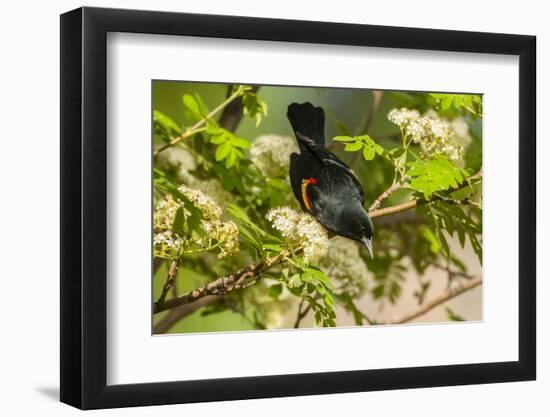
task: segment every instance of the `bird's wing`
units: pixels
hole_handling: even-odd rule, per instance
[[[335,155],[322,146],[320,146],[313,140],[303,135],[296,133],[299,139],[306,147],[309,152],[317,158],[320,163],[326,167],[333,166],[331,167],[339,168],[342,172],[344,174],[351,178],[352,181],[358,189],[360,195],[361,203],[364,204],[365,197],[363,188],[361,184],[358,180],[355,174],[348,165],[347,165]]]
[[[348,175],[340,166],[334,165],[329,165],[323,169],[318,178],[317,184],[307,188],[311,208],[310,212],[314,215],[325,228],[336,233],[338,230],[338,223],[344,207],[355,204],[360,201],[362,206],[364,197],[362,188],[353,175]]]
[[[357,187],[361,204],[365,204],[365,199],[364,190],[356,175],[355,174],[347,165],[339,163],[335,161],[329,160],[328,162],[329,164],[333,164],[343,171],[346,175],[353,183],[356,187]]]
[[[308,211],[309,209],[304,199],[304,181],[319,178],[320,174],[324,169],[324,166],[311,152],[301,153],[302,154],[292,153],[290,159],[290,171],[289,169],[291,187],[296,198],[304,211]]]

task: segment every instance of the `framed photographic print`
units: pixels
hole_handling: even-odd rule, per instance
[[[128,10],[83,8],[61,15],[61,401],[85,409],[529,380],[535,378],[536,359],[535,344],[535,38],[529,36]]]

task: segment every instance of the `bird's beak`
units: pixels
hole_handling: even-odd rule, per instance
[[[373,249],[372,240],[368,238],[364,237],[362,239],[362,243],[364,244],[368,251],[371,258],[373,258]]]

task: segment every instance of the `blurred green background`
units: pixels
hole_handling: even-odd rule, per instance
[[[273,86],[261,86],[257,95],[268,104],[269,108],[268,116],[263,120],[259,127],[255,126],[254,120],[250,118],[243,118],[236,131],[237,136],[245,138],[254,138],[262,134],[279,134],[293,137],[293,133],[286,117],[287,106],[293,101],[302,102],[311,101],[314,105],[324,107],[326,114],[326,140],[347,130],[346,126],[358,126],[369,111],[372,104],[372,92],[368,90],[353,89]],[[186,109],[182,100],[182,95],[198,93],[203,99],[209,108],[213,108],[225,99],[227,90],[227,84],[190,83],[166,81],[154,81],[153,88],[153,107],[171,117],[183,127],[186,121],[185,117]],[[378,138],[398,133],[398,129],[384,117],[376,117],[369,129],[369,134]],[[397,102],[387,95],[382,100],[378,113],[384,116]],[[414,92],[409,97],[414,100]],[[352,130],[349,134],[355,134]]]

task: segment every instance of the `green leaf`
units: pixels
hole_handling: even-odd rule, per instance
[[[282,250],[282,246],[277,244],[263,244],[262,247],[265,250],[269,252],[277,253],[281,251]]]
[[[227,141],[227,137],[223,133],[218,133],[211,136],[210,141],[210,142],[214,144],[219,145]]]
[[[255,119],[256,127],[258,127],[261,122],[263,117],[267,116],[268,108],[267,103],[261,100],[257,94],[252,92],[251,87],[247,87],[244,91],[242,98],[244,109],[244,114],[249,116]]]
[[[447,308],[445,309],[447,314],[448,320],[453,321],[457,321],[461,322],[466,320],[462,317],[463,316],[457,315],[451,308]]]
[[[285,191],[289,190],[288,189],[288,183],[286,179],[285,180],[278,178],[271,178],[266,182],[272,187],[278,190]]]
[[[219,134],[220,130],[220,129],[217,123],[214,119],[210,118],[206,119],[206,125],[207,125],[206,129],[206,133],[210,135],[215,135]]]
[[[192,112],[195,117],[202,118],[201,111],[200,113],[199,105],[196,100],[192,95],[186,94],[184,95],[183,96],[183,102],[186,107]]]
[[[269,297],[274,298],[272,299],[277,299],[282,292],[283,288],[281,284],[276,284],[269,287],[268,292]]]
[[[447,158],[438,154],[435,158],[427,161],[417,161],[408,163],[409,168],[408,175],[412,177],[410,184],[411,188],[423,194],[425,199],[429,200],[434,193],[456,187],[461,183],[466,180],[468,173],[455,165]]]
[[[464,113],[469,112],[475,117],[482,117],[482,95],[456,94],[450,94],[430,93],[429,95],[435,99],[438,104],[440,109],[447,112],[452,107],[457,111]]]
[[[155,181],[155,187],[163,191],[172,195],[177,200],[178,200],[184,204],[186,210],[190,214],[184,216],[183,231],[188,235],[194,232],[201,234],[202,230],[200,221],[202,217],[202,213],[187,196],[179,191],[176,185],[169,181],[167,177],[160,174],[161,170],[154,169],[154,178],[162,178],[162,181]],[[176,225],[180,231],[179,225]]]
[[[173,136],[178,136],[182,133],[181,129],[177,123],[168,116],[157,110],[154,110],[153,115],[154,132],[162,138],[166,142],[170,140]]]
[[[216,149],[215,159],[219,162],[225,160],[225,167],[228,169],[234,166],[238,160],[242,159],[244,156],[242,149],[247,149],[251,146],[249,142],[244,139],[237,137],[232,133],[222,128],[218,128],[214,130],[215,134],[210,137],[210,142],[214,144],[221,145]]]
[[[306,282],[310,282],[313,278],[319,281],[325,285],[326,287],[330,288],[331,286],[328,276],[322,271],[316,267],[310,266],[310,267],[306,269],[306,270],[302,276],[302,280]]]
[[[379,284],[374,288],[372,292],[375,299],[379,299],[380,298],[384,295],[385,289],[385,288],[384,284]]]
[[[289,287],[290,288],[296,288],[302,285],[302,281],[299,274],[293,274],[289,279],[287,284]]]
[[[234,147],[233,150],[237,156],[238,159],[240,159],[244,157],[244,156],[243,152],[239,149]]]
[[[157,183],[161,184],[166,181],[166,174],[161,170],[157,168],[153,168],[153,177],[155,184]]]
[[[441,100],[441,107],[443,110],[447,110],[453,103],[453,101],[452,97],[448,96]]]
[[[360,142],[354,142],[350,143],[347,143],[345,146],[344,150],[348,152],[354,152],[360,150],[363,146],[364,145]]]
[[[345,143],[344,150],[348,152],[354,152],[358,151],[362,149],[364,159],[367,161],[373,160],[376,155],[383,155],[385,149],[379,145],[368,135],[362,135],[353,137],[347,136],[337,136],[333,138],[333,140]]]
[[[424,283],[421,283],[421,286],[419,290],[415,290],[414,294],[413,295],[417,298],[418,302],[418,306],[419,305],[423,304],[428,291],[431,285],[431,281],[428,281]]]
[[[198,108],[201,115],[205,118],[206,118],[209,113],[209,110],[202,99],[198,93],[195,93],[195,98],[198,105]]]
[[[262,245],[261,240],[269,240],[275,242],[279,241],[276,237],[259,228],[240,207],[234,204],[228,204],[227,209],[228,212],[232,217],[234,219],[243,235],[247,235],[252,244],[260,250],[264,250],[264,245],[269,249],[275,249],[275,245],[269,248],[268,244]],[[281,249],[273,250],[278,252]]]
[[[423,236],[430,244],[430,250],[434,253],[438,253],[440,250],[440,245],[439,241],[434,234],[429,228],[425,227],[424,226],[421,230],[422,237]]]
[[[326,307],[332,310],[334,306],[334,301],[332,297],[331,297],[329,293],[326,293],[324,297],[323,296],[323,301]]]
[[[387,298],[393,305],[397,300],[401,293],[401,283],[405,281],[404,271],[407,270],[405,266],[399,263],[398,264],[399,259],[387,254],[381,254],[376,256],[376,262],[369,263],[369,268],[374,274],[376,284],[371,291],[372,294],[375,299]]]
[[[363,155],[365,160],[369,161],[373,159],[375,159],[374,158],[376,154],[375,149],[372,147],[365,146],[363,149]]]
[[[353,301],[353,300],[349,294],[345,292],[341,294],[336,296],[344,305],[348,311],[352,313],[356,324],[362,326],[363,324],[363,315],[357,307]]]
[[[226,159],[229,154],[233,149],[230,144],[229,142],[223,142],[221,145],[220,144],[216,150],[215,157],[216,162],[217,161],[221,161],[225,159]]]
[[[333,141],[346,142],[354,142],[355,140],[355,138],[348,136],[335,136],[333,139]]]
[[[229,142],[233,147],[237,147],[243,149],[248,149],[252,146],[251,145],[247,140],[232,135],[229,140]]]
[[[244,240],[251,244],[253,248],[254,248],[259,252],[261,252],[261,243],[254,234],[251,233],[250,230],[245,227],[241,225],[238,226],[240,236],[242,236]]]
[[[183,209],[181,206],[176,212],[176,213],[172,227],[172,231],[177,234],[181,234],[183,230],[184,226],[184,214]]]
[[[237,158],[237,154],[235,148],[231,148],[229,153],[226,159],[225,160],[225,165],[228,169],[234,166],[236,162]]]
[[[482,255],[483,249],[478,237],[481,235],[481,223],[476,223],[475,217],[470,214],[467,215],[465,211],[459,206],[442,202],[436,202],[418,209],[419,212],[425,214],[430,222],[432,231],[440,245],[444,255],[456,264],[451,253],[444,231],[450,236],[453,236],[456,232],[459,236],[459,240],[463,239],[467,236],[481,264],[482,262]],[[469,211],[482,211],[478,208],[470,207]],[[481,214],[478,218],[481,219]]]
[[[254,224],[249,218],[247,214],[238,206],[234,204],[230,203],[227,208],[231,215],[236,219],[244,221],[251,224]]]

